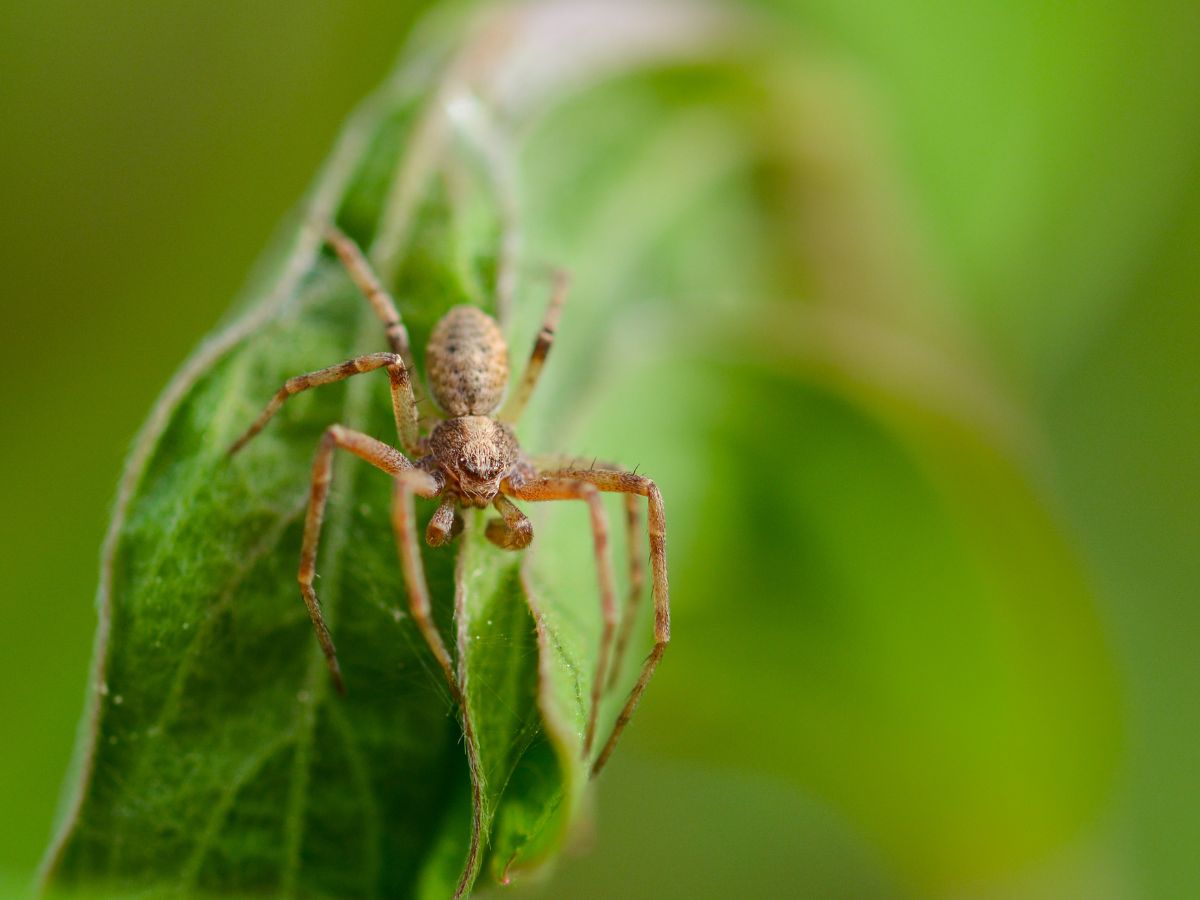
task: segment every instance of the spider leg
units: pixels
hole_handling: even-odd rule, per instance
[[[395,353],[374,353],[353,358],[337,365],[293,377],[287,380],[252,424],[230,447],[228,454],[234,455],[261,431],[289,397],[314,387],[338,382],[356,375],[386,367],[389,374],[394,413],[401,444],[408,453],[415,455],[420,452],[415,404],[412,399],[412,390],[407,368],[401,356]]]
[[[401,442],[406,452],[416,454],[419,415],[410,373],[416,372],[409,336],[393,299],[385,289],[358,245],[332,223],[324,223],[322,227],[323,235],[338,256],[351,279],[371,305],[376,315],[384,325],[389,345],[403,360],[405,369],[403,373],[403,403],[397,402],[398,392],[392,391],[398,427],[401,432]]]
[[[626,545],[629,574],[627,599],[623,612],[614,653],[607,689],[613,689],[620,674],[641,603],[645,581],[645,569],[640,546],[643,540],[643,528],[636,494],[629,493],[624,495],[627,540]]]
[[[314,461],[309,502],[305,522],[298,578],[302,595],[327,662],[331,677],[339,693],[345,693],[345,688],[332,639],[313,586],[320,533],[332,477],[332,463],[335,448],[341,447],[393,476],[412,470],[412,464],[399,451],[363,433],[332,425],[325,432],[318,446]]]
[[[413,368],[413,358],[409,336],[393,300],[384,288],[357,244],[343,232],[331,223],[325,223],[322,227],[324,238],[335,251],[347,272],[384,325],[389,344],[397,354],[401,355],[409,369]]]
[[[549,302],[528,362],[520,380],[498,415],[502,422],[513,423],[519,419],[533,392],[553,342],[555,332],[570,285],[569,275],[563,270],[556,269],[552,271],[553,284]]]
[[[670,610],[667,568],[665,513],[661,492],[651,479],[624,471],[587,469],[571,467],[545,473],[534,484],[547,481],[584,482],[602,491],[647,497],[652,582],[655,616],[655,645],[643,664],[639,677],[628,697],[611,733],[593,764],[592,778],[601,771],[624,729],[630,720],[670,640]],[[514,491],[513,496],[522,497],[523,491]]]
[[[511,495],[519,499],[539,501],[577,499],[587,501],[589,508],[599,585],[603,625],[591,698],[591,706],[584,735],[583,756],[589,758],[594,741],[600,702],[603,696],[618,618],[614,595],[611,567],[609,559],[607,520],[597,487],[578,478],[543,477],[527,482],[519,488],[510,488]]]
[[[625,506],[626,546],[628,573],[626,602],[623,608],[606,690],[613,689],[623,669],[623,663],[637,618],[645,587],[645,569],[642,546],[645,540],[637,493],[624,493],[623,497]],[[527,461],[532,471],[555,471],[565,468],[577,468],[578,463],[559,457],[535,457]],[[621,471],[621,466],[609,461],[600,461],[589,466],[594,470],[597,464],[604,470]]]
[[[409,468],[397,474],[394,480],[392,516],[398,551],[407,587],[411,614],[444,675],[454,701],[460,703],[461,695],[450,656],[432,618],[430,597],[417,540],[416,524],[413,496],[433,497],[440,493],[445,484],[425,470]]]

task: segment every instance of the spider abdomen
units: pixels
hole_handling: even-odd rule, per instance
[[[486,416],[494,411],[503,397],[509,374],[507,346],[498,324],[487,314],[473,306],[455,306],[436,325],[427,346],[426,366],[432,392],[440,407],[452,416]]]

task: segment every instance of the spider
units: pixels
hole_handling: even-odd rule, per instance
[[[647,499],[655,642],[606,742],[591,766],[592,778],[600,772],[631,717],[669,641],[670,623],[664,510],[661,492],[652,480],[616,466],[550,466],[543,469],[522,452],[513,429],[531,397],[551,347],[569,285],[565,273],[555,272],[553,290],[525,371],[502,407],[509,371],[507,346],[498,322],[475,306],[454,306],[436,324],[427,347],[427,376],[434,400],[445,415],[423,436],[411,379],[414,369],[408,335],[394,302],[356,244],[332,224],[323,225],[323,235],[384,326],[391,352],[372,353],[287,380],[244,434],[228,450],[232,456],[261,431],[289,397],[306,390],[380,369],[387,370],[401,451],[369,435],[334,423],[325,430],[315,454],[298,574],[300,589],[336,689],[346,693],[335,649],[313,585],[320,530],[330,487],[334,449],[343,448],[393,477],[392,521],[413,619],[441,669],[454,701],[461,705],[462,695],[447,648],[431,617],[430,598],[416,540],[413,496],[442,499],[424,531],[429,546],[447,545],[464,527],[458,509],[492,507],[500,514],[486,522],[486,538],[504,550],[522,550],[533,541],[532,523],[512,501],[579,500],[588,503],[603,623],[582,752],[585,760],[592,754],[600,699],[619,668],[644,582],[644,566],[635,545],[640,542],[639,496]],[[629,600],[621,628],[607,556],[608,531],[599,492],[623,493],[629,539]]]

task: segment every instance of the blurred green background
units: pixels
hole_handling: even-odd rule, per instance
[[[663,481],[672,512],[677,638],[623,748],[601,782],[590,852],[563,862],[544,894],[559,897],[905,896],[970,897],[1200,897],[1198,590],[1200,569],[1200,10],[1188,2],[1084,4],[783,1],[757,4],[796,63],[796,123],[833,123],[796,147],[798,177],[756,228],[730,229],[729,251],[753,263],[767,241],[805,261],[803,277],[762,282],[775,299],[681,321],[655,306],[650,331],[666,349],[638,347],[672,406],[618,377],[572,437],[574,447],[631,452]],[[23,892],[46,843],[82,703],[92,637],[96,560],[125,447],[172,371],[222,314],[282,214],[303,192],[350,108],[384,75],[421,6],[401,4],[58,2],[0,8],[4,301],[0,459],[8,475],[0,527],[5,635],[0,663],[0,887]],[[532,146],[547,154],[557,130],[586,128],[564,114]],[[611,324],[589,311],[595,329],[631,327],[629,310]],[[730,193],[724,223],[739,221],[741,196]],[[611,131],[639,122],[591,117]]]

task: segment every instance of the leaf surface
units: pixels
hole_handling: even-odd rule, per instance
[[[549,6],[508,21],[426,30],[396,74],[356,112],[298,214],[285,226],[230,322],[202,345],[164,392],[131,453],[104,554],[93,700],[80,745],[78,781],[46,867],[50,887],[148,893],[276,893],[342,897],[411,896],[438,898],[468,893],[480,871],[501,882],[552,859],[582,807],[587,779],[580,738],[600,626],[593,596],[529,598],[518,555],[500,552],[483,539],[483,516],[470,515],[466,534],[450,549],[421,548],[438,627],[452,650],[466,702],[458,709],[410,616],[390,522],[390,480],[349,454],[338,454],[317,563],[317,589],[337,646],[349,694],[335,694],[295,582],[313,450],[324,428],[335,422],[388,440],[395,437],[385,376],[371,373],[296,396],[257,438],[232,460],[225,450],[286,378],[384,347],[382,327],[318,236],[316,222],[335,221],[364,248],[396,298],[422,369],[422,349],[435,322],[454,303],[473,303],[495,312],[513,297],[517,249],[511,176],[517,122],[497,126],[499,106],[528,123],[569,85],[640,64],[695,36],[658,21],[627,48],[629,10],[598,20],[591,62],[552,53],[558,42],[538,22],[559,12]],[[480,98],[522,59],[521,52],[546,55],[557,67]],[[434,505],[418,501],[423,524]]]
[[[642,464],[663,486],[670,526],[678,637],[648,695],[649,733],[684,755],[776,771],[834,804],[927,886],[947,888],[1056,844],[1090,814],[1111,770],[1110,669],[1085,582],[1030,473],[1030,434],[906,238],[859,104],[826,70],[763,54],[733,61],[705,46],[695,9],[674,20],[652,4],[551,3],[476,32],[424,33],[419,55],[355,115],[305,208],[315,218],[334,218],[370,252],[399,302],[419,358],[432,324],[453,303],[513,304],[513,362],[519,364],[545,303],[545,286],[514,263],[566,265],[577,284],[521,440],[529,452],[582,453]],[[456,709],[408,615],[388,517],[388,480],[354,458],[338,459],[318,582],[351,693],[333,697],[294,581],[311,454],[322,429],[335,420],[386,439],[392,432],[385,378],[368,375],[297,398],[233,464],[222,453],[285,377],[383,347],[377,322],[301,218],[286,229],[235,322],[204,346],[165,395],[133,453],[106,556],[97,702],[79,795],[54,858],[54,882],[161,891],[277,891],[318,895],[448,897],[482,877],[501,883],[552,860],[588,800],[580,748],[600,626],[586,516],[581,504],[530,505],[536,535],[527,566],[488,545],[476,520],[454,549],[423,552],[440,629],[467,686],[464,711]],[[588,42],[563,43],[564,15],[590,8]],[[622,676],[629,683],[651,629],[643,617]],[[615,719],[620,690],[602,712],[601,737]],[[614,526],[614,560],[627,550]]]

